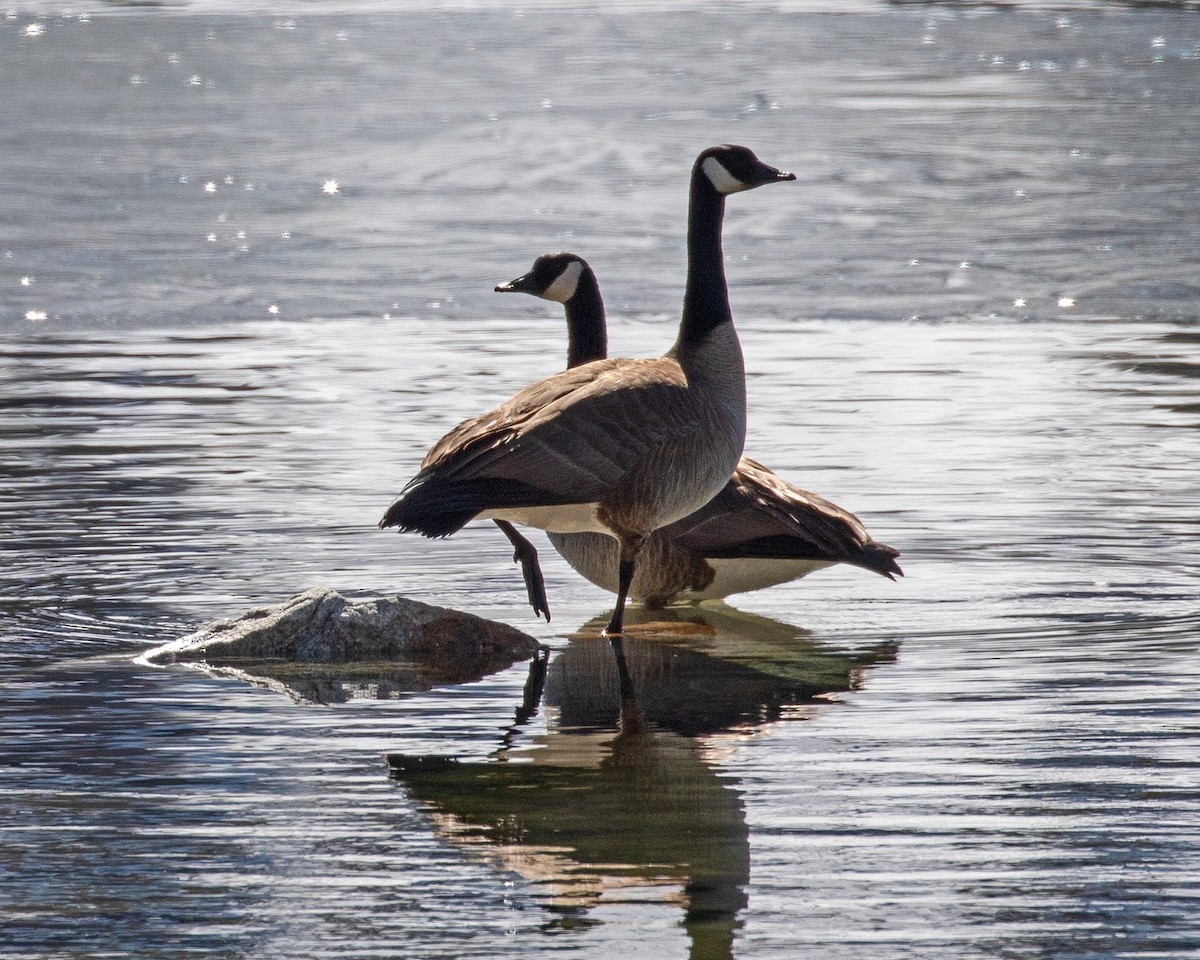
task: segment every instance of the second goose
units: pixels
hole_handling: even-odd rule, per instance
[[[744,456],[718,496],[690,515],[651,533],[642,548],[629,594],[652,607],[678,600],[692,601],[721,598],[786,582],[833,564],[846,563],[887,576],[902,575],[895,548],[874,541],[854,515],[818,495],[793,486],[761,464]],[[607,350],[604,306],[595,274],[585,260],[569,252],[540,256],[527,274],[497,286],[496,292],[522,292],[563,304],[568,328],[568,366],[574,366],[602,358]],[[551,543],[573,568],[599,587],[615,592],[616,544],[610,537],[588,533],[569,534],[549,532]]]

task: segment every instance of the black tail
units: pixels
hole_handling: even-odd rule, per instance
[[[455,493],[453,485],[438,481],[435,477],[418,475],[405,488],[396,500],[388,509],[379,523],[380,528],[398,527],[401,532],[415,532],[430,538],[447,537],[458,531],[484,508]]]
[[[475,517],[488,510],[532,506],[554,506],[577,502],[569,498],[552,495],[546,491],[521,482],[491,478],[456,481],[443,478],[434,473],[419,473],[404,489],[387,511],[378,525],[383,528],[396,526],[403,532],[416,532],[431,538],[446,537],[455,533]]]
[[[708,558],[737,558],[742,557],[799,559],[845,563],[878,573],[891,579],[896,575],[903,577],[903,572],[894,559],[901,553],[893,547],[871,540],[864,543],[842,543],[831,547],[788,534],[778,534],[739,542],[723,550],[705,546],[700,551]]]
[[[850,561],[853,564],[880,574],[894,580],[893,574],[903,577],[903,572],[895,559],[901,552],[885,544],[872,541],[863,545],[860,556]]]

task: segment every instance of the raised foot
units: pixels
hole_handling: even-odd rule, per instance
[[[536,616],[543,616],[548,623],[551,619],[550,610],[536,548],[506,521],[496,520],[495,524],[507,537],[514,548],[513,561],[520,564],[527,592],[528,601],[533,609]]]

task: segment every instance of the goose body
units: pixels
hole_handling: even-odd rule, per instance
[[[739,454],[745,427],[744,388],[735,376],[707,376],[708,363],[686,367],[668,357],[649,360],[606,359],[576,367],[530,385],[496,408],[459,425],[429,451],[418,473],[385,517],[385,526],[405,520],[427,536],[448,536],[473,519],[499,519],[562,533],[652,530],[689,514],[721,488]],[[419,507],[419,527],[410,516]],[[742,364],[728,364],[740,375]]]
[[[724,145],[703,150],[693,166],[689,196],[687,284],[678,338],[667,354],[653,359],[597,359],[533,383],[496,408],[460,424],[430,449],[419,470],[387,511],[379,525],[436,537],[448,536],[478,517],[520,523],[559,533],[597,533],[614,540],[617,601],[607,633],[620,635],[625,602],[641,546],[652,531],[687,516],[722,490],[738,460],[745,437],[745,387],[743,361],[728,302],[720,241],[725,195],[795,177],[762,163],[748,148]]]
[[[758,462],[742,456],[730,478],[716,496],[693,513],[651,533],[642,548],[630,592],[632,596],[656,607],[676,600],[691,601],[722,598],[787,582],[836,563],[847,563],[891,577],[901,573],[894,548],[874,541],[854,515],[818,495],[793,486]],[[569,336],[568,365],[596,362],[606,350],[605,312],[595,275],[585,261],[571,253],[541,256],[528,273],[495,289],[502,292],[523,292],[564,304]],[[590,533],[551,531],[550,542],[571,566],[596,585],[615,592],[616,544],[611,538]]]

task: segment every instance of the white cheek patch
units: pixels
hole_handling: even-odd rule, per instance
[[[545,299],[562,303],[566,303],[575,295],[580,277],[584,266],[578,261],[572,261],[546,289],[541,295]]]
[[[703,161],[702,169],[716,190],[722,194],[730,194],[747,189],[747,185],[733,175],[714,157],[710,156]]]

